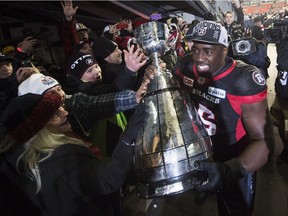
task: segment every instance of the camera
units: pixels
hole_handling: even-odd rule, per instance
[[[213,12],[209,12],[204,15],[205,20],[217,21],[217,17],[215,13]]]
[[[264,38],[267,43],[273,43],[278,44],[280,43],[286,38],[287,34],[288,19],[286,18],[282,20],[280,19],[274,19],[272,23],[273,23],[273,26],[270,28],[264,29]]]
[[[244,56],[249,54],[253,52],[256,52],[256,39],[252,37],[248,37],[250,38],[245,38],[237,40],[234,40],[230,42],[232,49],[234,57],[235,56]]]

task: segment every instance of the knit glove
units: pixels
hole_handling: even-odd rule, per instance
[[[234,158],[230,160],[223,163],[218,162],[196,161],[195,162],[195,168],[201,171],[206,171],[208,176],[207,183],[204,183],[198,186],[197,186],[196,190],[201,192],[214,193],[224,188],[228,187],[234,182],[238,179],[242,178],[243,176],[247,174],[247,172],[238,158]]]
[[[130,118],[130,119],[126,128],[123,132],[121,138],[122,142],[127,145],[134,145],[134,142],[140,129],[144,126],[145,118],[145,117],[147,113],[145,111],[145,106],[141,101]]]

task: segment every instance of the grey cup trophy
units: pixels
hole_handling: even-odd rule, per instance
[[[151,198],[181,193],[190,189],[206,181],[206,175],[196,170],[194,166],[194,161],[210,159],[212,155],[212,144],[205,128],[198,115],[194,105],[185,91],[181,89],[177,81],[169,70],[162,71],[158,66],[158,71],[153,80],[149,83],[147,93],[143,99],[143,101],[149,113],[147,122],[139,133],[136,143],[135,150],[135,168],[137,180],[136,190],[139,197],[144,198]],[[164,23],[154,21],[143,24],[136,29],[134,33],[136,42],[143,50],[146,55],[153,59],[153,64],[158,65],[161,58],[175,43],[177,38],[171,41],[170,26]]]

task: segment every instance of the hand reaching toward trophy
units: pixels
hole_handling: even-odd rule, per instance
[[[156,67],[153,63],[147,66],[146,70],[145,68],[144,79],[150,79],[150,80],[154,79],[155,73],[156,75],[159,68],[161,71],[165,71],[166,69],[166,63],[164,61],[160,60],[159,63],[160,61],[159,67]]]
[[[134,46],[136,45],[132,45],[131,48],[127,50],[123,50],[124,54],[124,58],[126,65],[126,66],[130,71],[137,72],[140,68],[146,64],[147,60],[147,58],[141,49],[136,47],[136,49],[134,49]]]

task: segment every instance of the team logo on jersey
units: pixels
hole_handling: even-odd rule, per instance
[[[254,73],[253,71],[252,77],[255,83],[257,83],[257,84],[262,86],[266,84],[266,80],[265,78],[260,71],[255,71]]]
[[[206,79],[203,77],[199,77],[197,81],[197,82],[199,85],[203,85],[205,83]]]
[[[188,86],[191,87],[193,87],[193,84],[194,80],[185,76],[183,78],[183,83]]]
[[[211,96],[212,95],[216,97],[224,99],[226,96],[226,92],[225,90],[209,86],[211,87],[208,88],[208,92]]]

